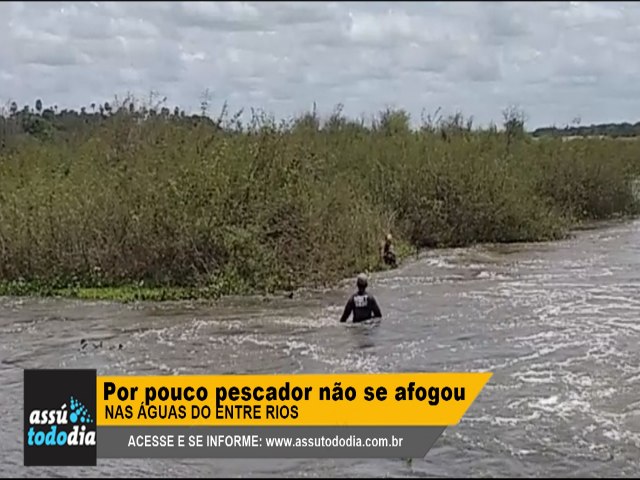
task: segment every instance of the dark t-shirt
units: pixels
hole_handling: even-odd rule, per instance
[[[353,314],[353,322],[356,323],[375,318],[381,318],[382,315],[379,307],[374,297],[367,293],[356,293],[349,298],[340,321],[342,323],[346,322],[352,312]]]

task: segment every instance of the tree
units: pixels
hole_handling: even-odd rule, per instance
[[[14,101],[12,101],[10,107],[10,112],[11,116],[15,116],[16,115],[18,110],[18,106],[16,102]]]
[[[49,108],[45,109],[44,109],[42,113],[42,117],[46,120],[50,122],[54,120],[55,116],[55,113],[53,109]]]
[[[410,131],[410,117],[409,113],[402,109],[395,109],[388,108],[379,113],[379,118],[376,123],[376,127],[384,132],[388,135],[396,135],[402,133],[406,133]]]
[[[524,131],[524,127],[526,120],[526,116],[524,112],[517,107],[513,106],[510,106],[503,111],[503,117],[504,121],[503,125],[508,136],[513,137],[522,134]]]
[[[334,110],[330,116],[325,122],[323,128],[330,131],[338,131],[346,127],[347,122],[346,118],[342,114],[343,108],[344,108],[343,104],[339,104],[335,106]]]
[[[40,99],[37,99],[35,103],[35,108],[38,113],[41,113],[43,107],[42,102]]]
[[[525,128],[526,116],[524,112],[515,106],[510,106],[503,111],[503,116],[504,122],[503,124],[507,138],[507,148],[509,148],[513,139],[523,136],[525,132]]]
[[[315,109],[315,103],[314,106],[314,110],[303,114],[294,120],[294,124],[293,125],[295,129],[314,131],[319,130],[320,124],[320,120]]]
[[[209,108],[212,97],[210,92],[208,88],[202,93],[201,98],[201,113],[202,117],[206,116],[207,112]]]

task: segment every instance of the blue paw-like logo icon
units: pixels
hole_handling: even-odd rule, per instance
[[[70,421],[75,424],[79,423],[86,424],[92,423],[93,421],[87,408],[80,402],[72,396],[70,398],[70,402],[71,412],[69,416]]]

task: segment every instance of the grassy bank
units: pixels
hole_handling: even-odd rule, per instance
[[[384,234],[391,230],[405,253],[416,248],[462,246],[480,242],[540,241],[562,238],[576,222],[638,213],[631,181],[639,171],[640,143],[595,138],[565,142],[560,139],[532,139],[518,128],[474,130],[456,119],[412,131],[401,112],[385,112],[373,126],[350,121],[336,115],[323,122],[311,113],[287,124],[255,116],[249,126],[231,122],[223,126],[181,115],[151,115],[124,108],[89,125],[43,135],[11,134],[0,150],[0,294],[57,294],[87,298],[148,299],[196,298],[294,289],[303,286],[327,285],[359,271],[380,269],[379,251]]]

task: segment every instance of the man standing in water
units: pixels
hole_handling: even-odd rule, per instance
[[[383,246],[382,257],[384,263],[393,268],[397,267],[396,255],[393,248],[392,239],[392,235],[389,233],[386,238]]]
[[[380,309],[374,297],[366,292],[368,284],[368,280],[366,275],[362,273],[357,278],[357,292],[350,297],[346,305],[340,321],[342,323],[346,322],[350,315],[353,313],[353,323],[357,323],[374,318],[381,318],[382,316]]]

